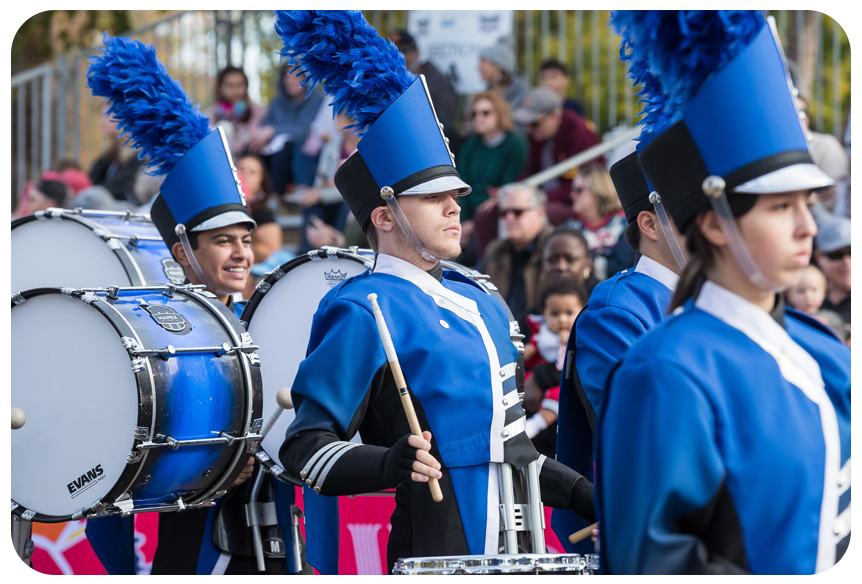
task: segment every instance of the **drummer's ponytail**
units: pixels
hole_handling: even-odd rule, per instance
[[[691,221],[684,231],[686,238],[686,247],[689,257],[686,266],[681,274],[670,305],[669,312],[673,311],[692,297],[696,297],[701,287],[707,279],[707,271],[714,265],[716,247],[707,240],[698,226],[698,219],[705,213],[711,211],[703,211]],[[758,198],[756,195],[731,194],[727,199],[733,215],[737,219],[752,209]]]

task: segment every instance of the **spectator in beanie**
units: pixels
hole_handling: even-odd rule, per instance
[[[828,289],[822,308],[839,314],[847,324],[851,324],[851,233],[850,218],[834,216],[822,221],[818,221],[818,233],[815,239],[814,248],[814,257],[817,264],[822,270],[826,278]]]
[[[219,72],[216,83],[216,102],[209,110],[208,116],[212,125],[224,125],[232,155],[236,159],[249,152],[258,152],[269,143],[274,134],[274,126],[260,126],[267,113],[267,108],[259,105],[252,101],[248,94],[248,78],[241,68],[229,66]]]
[[[527,147],[523,138],[512,132],[511,112],[507,103],[497,92],[485,91],[472,96],[470,111],[471,126],[474,134],[467,138],[457,159],[458,169],[461,178],[473,188],[471,195],[460,199],[462,228],[461,245],[469,253],[470,258],[460,258],[462,263],[471,265],[480,257],[488,243],[497,237],[498,218],[496,192],[499,187],[516,181],[526,165]]]
[[[515,55],[508,38],[503,37],[496,43],[480,51],[479,71],[483,81],[488,84],[488,88],[501,94],[513,110],[521,106],[529,91],[529,86],[523,78],[515,73]]]
[[[276,96],[269,105],[269,110],[261,125],[274,127],[273,140],[259,152],[266,162],[272,179],[273,192],[279,195],[283,194],[289,184],[312,184],[318,158],[308,156],[301,151],[301,147],[308,135],[311,124],[323,102],[323,92],[316,88],[306,96],[308,88],[299,87],[304,76],[289,73],[296,66],[285,63],[279,70]]]
[[[529,142],[528,159],[523,178],[533,175],[573,156],[600,142],[599,136],[589,128],[584,119],[572,111],[564,108],[562,100],[558,94],[544,86],[531,90],[521,106],[513,112],[513,120],[528,127]],[[577,172],[576,168],[564,174],[548,180],[539,185],[548,197],[548,219],[552,225],[558,225],[574,217],[569,196],[573,177]],[[603,158],[599,157],[593,161],[604,162]]]
[[[582,117],[584,117],[588,124],[593,124],[585,117],[582,104],[578,100],[567,97],[567,91],[571,80],[568,68],[561,61],[554,59],[547,59],[540,64],[540,86],[549,88],[559,95],[564,101],[564,108],[571,110]],[[595,131],[594,124],[590,128]]]
[[[449,146],[453,153],[458,156],[461,143],[460,135],[456,130],[455,112],[456,108],[456,94],[451,80],[434,65],[430,61],[420,62],[420,53],[414,37],[404,30],[396,30],[390,34],[390,38],[396,45],[405,58],[405,64],[407,69],[417,75],[424,75],[428,88],[439,122],[444,125],[444,133],[450,141]]]

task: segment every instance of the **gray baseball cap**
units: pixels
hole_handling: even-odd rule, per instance
[[[524,125],[532,124],[542,116],[553,111],[561,109],[563,105],[562,98],[555,92],[549,88],[539,87],[530,91],[524,99],[521,106],[516,109],[512,115],[514,121],[519,124]]]
[[[847,247],[851,247],[851,222],[849,218],[841,216],[833,216],[819,223],[818,234],[815,239],[815,248],[821,252],[828,253]]]

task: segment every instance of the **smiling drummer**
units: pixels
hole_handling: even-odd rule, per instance
[[[108,114],[117,119],[119,128],[147,158],[151,173],[167,175],[150,211],[153,222],[190,284],[202,284],[239,317],[245,302],[232,302],[232,295],[244,289],[253,261],[250,233],[256,226],[247,206],[223,130],[210,131],[207,119],[191,102],[180,85],[168,76],[163,65],[157,61],[153,47],[125,38],[104,37],[104,53],[92,59],[87,80],[94,95],[107,98],[110,104]],[[152,574],[258,574],[254,555],[242,554],[252,537],[242,518],[240,528],[226,534],[223,527],[232,523],[225,517],[243,513],[248,483],[242,488],[233,490],[212,508],[160,515],[157,547],[152,568]],[[87,523],[87,537],[109,573],[135,573],[131,518],[109,517]],[[286,518],[293,501],[293,489],[276,484],[276,504]],[[280,555],[266,556],[266,573],[284,574],[287,570],[282,545]],[[232,487],[242,485],[251,475],[255,464],[252,456]],[[289,522],[281,530],[292,534]]]
[[[518,469],[540,458],[524,430],[525,414],[518,400],[515,375],[518,350],[510,339],[509,322],[501,304],[472,281],[456,272],[443,270],[439,261],[460,255],[459,199],[472,189],[460,179],[423,79],[406,72],[403,58],[356,12],[277,11],[276,29],[286,43],[282,55],[302,59],[300,67],[310,84],[322,80],[337,112],[345,112],[364,133],[357,150],[338,170],[334,181],[377,254],[373,268],[336,286],[323,298],[314,317],[306,359],[300,365],[291,390],[296,412],[279,455],[287,473],[304,480],[309,560],[321,573],[337,572],[337,535],[324,533],[336,497],[396,488],[387,555],[389,572],[399,557],[498,553],[501,533],[497,466],[505,461]],[[592,520],[592,485],[578,473],[542,457],[540,479],[544,504],[573,510]],[[412,436],[367,297],[376,292],[425,437]],[[426,481],[438,478],[444,499],[435,504]],[[361,433],[362,444],[350,441]]]

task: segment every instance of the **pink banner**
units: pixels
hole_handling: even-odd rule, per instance
[[[394,497],[388,496],[340,497],[339,573],[350,575],[381,575],[386,573],[386,547],[391,528],[390,517],[395,508]],[[51,524],[33,523],[33,538],[36,548],[32,558],[34,570],[48,574],[104,575],[106,571],[95,555],[84,533],[86,520],[65,523]],[[135,515],[135,550],[138,561],[138,574],[149,574],[157,543],[158,513]],[[545,507],[546,545],[550,553],[563,553],[563,547],[550,527],[551,509]],[[302,492],[297,488],[297,504],[302,507]]]

